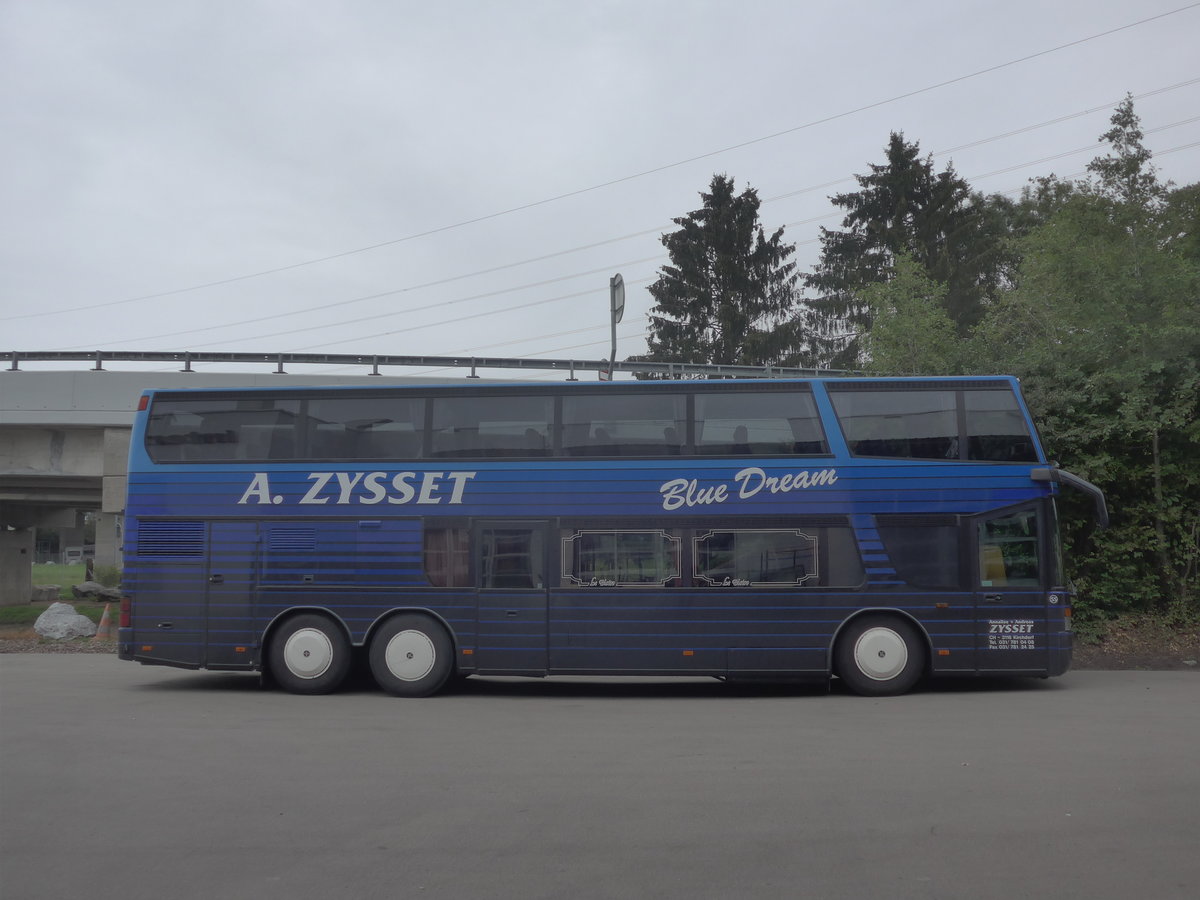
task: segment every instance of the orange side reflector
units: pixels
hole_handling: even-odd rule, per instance
[[[1071,607],[1066,607],[1063,612],[1065,617],[1072,617],[1072,611]]]
[[[949,603],[941,602],[937,602],[939,603],[935,603],[935,608],[940,609],[945,609],[949,608]]]
[[[235,647],[235,652],[238,653],[244,653],[248,650],[247,649],[246,647]]]
[[[952,651],[945,649],[941,649],[937,651],[939,656],[949,656]]]
[[[683,652],[683,656],[688,657],[694,656],[694,651],[692,650],[684,650]]]
[[[141,652],[149,652],[154,649],[152,645],[141,645]]]
[[[473,655],[473,649],[469,648],[464,648],[461,653],[466,656],[469,655]]]

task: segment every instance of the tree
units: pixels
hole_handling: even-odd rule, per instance
[[[955,327],[964,334],[980,319],[985,302],[1000,285],[1006,259],[1002,239],[1008,226],[1004,208],[973,192],[951,165],[936,173],[930,157],[921,158],[918,144],[905,142],[902,133],[892,133],[886,151],[886,164],[869,166],[870,174],[855,176],[861,190],[832,197],[832,203],[847,210],[841,231],[821,229],[822,256],[805,284],[818,295],[807,302],[806,325],[813,336],[819,362],[837,366],[856,366],[865,362],[862,337],[870,330],[873,320],[870,306],[863,301],[862,289],[890,278],[897,255],[906,253],[934,280],[947,286],[941,302]]]
[[[757,216],[760,203],[755,189],[748,187],[739,195],[734,194],[734,179],[714,174],[708,193],[701,193],[703,207],[673,221],[680,229],[661,237],[671,259],[648,289],[655,302],[650,312],[649,353],[638,360],[751,365],[787,365],[795,362],[797,326],[791,315],[797,299],[795,263],[787,260],[794,254],[794,245],[784,243],[782,226],[767,238]]]
[[[918,263],[905,253],[896,258],[893,277],[887,281],[870,285],[861,293],[861,299],[871,311],[874,326],[866,336],[865,350],[869,360],[867,368],[871,373],[889,375],[931,375],[954,374],[958,371],[960,341],[944,306],[946,286],[931,279]]]
[[[1200,274],[1195,251],[1195,219],[1185,215],[1195,196],[1190,190],[1179,196],[1157,181],[1130,100],[1120,104],[1104,137],[1111,151],[1088,166],[1095,177],[1062,196],[1062,204],[1020,241],[1022,260],[1016,274],[1016,288],[991,310],[980,330],[973,357],[980,365],[1019,373],[1052,455],[1105,489],[1114,514],[1112,529],[1097,535],[1080,534],[1069,517],[1067,527],[1081,584],[1102,609],[1195,607],[1200,579],[1200,342]]]

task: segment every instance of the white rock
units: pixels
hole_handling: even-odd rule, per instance
[[[72,605],[61,602],[55,602],[40,615],[34,625],[34,629],[39,635],[51,639],[59,640],[77,637],[90,637],[96,633],[97,627],[90,619],[78,613]]]

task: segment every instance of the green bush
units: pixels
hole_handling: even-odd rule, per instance
[[[116,566],[95,566],[93,572],[95,580],[99,583],[107,587],[119,587],[121,582],[122,572]]]

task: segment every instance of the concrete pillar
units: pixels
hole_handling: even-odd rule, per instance
[[[95,521],[96,526],[95,541],[95,566],[111,566],[119,569],[123,568],[123,556],[121,552],[121,516],[112,513],[98,512]]]
[[[102,478],[102,497],[101,510],[96,517],[95,562],[96,566],[114,566],[119,569],[123,568],[123,556],[121,548],[122,515],[124,511],[127,476],[127,464],[130,441],[130,428],[106,428],[104,432],[104,454]]]
[[[32,562],[34,554],[34,532],[33,528],[9,529],[0,527],[0,605],[14,605],[30,603],[32,596]]]

